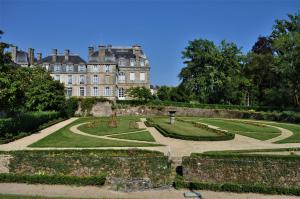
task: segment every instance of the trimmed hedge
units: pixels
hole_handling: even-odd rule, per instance
[[[214,132],[220,135],[218,136],[198,136],[186,135],[182,135],[168,131],[163,128],[159,125],[154,122],[151,118],[147,118],[147,120],[145,123],[146,126],[151,127],[155,127],[160,133],[166,137],[169,137],[179,139],[187,140],[204,141],[219,141],[230,140],[234,139],[235,135],[235,134],[230,133],[215,129],[212,129],[208,127],[206,129]]]
[[[202,189],[206,190],[219,191],[233,192],[242,193],[253,192],[255,193],[272,194],[295,195],[300,196],[300,189],[296,188],[273,187],[269,187],[261,185],[251,185],[235,184],[229,183],[219,184],[215,184],[199,182],[185,182],[179,178],[177,178],[177,179],[174,183],[175,188],[178,189],[185,188],[197,190],[202,190]]]
[[[4,183],[5,182],[11,182],[9,183],[15,182],[20,183],[41,184],[57,184],[78,185],[104,185],[106,178],[106,174],[98,175],[100,176],[80,177],[73,176],[55,175],[27,175],[21,174],[23,175],[17,174],[11,174],[1,173],[0,176],[0,182]]]
[[[50,111],[52,112],[31,112],[23,114],[17,117],[11,118],[6,118],[0,119],[0,143],[2,139],[2,143],[3,142],[11,140],[31,134],[41,129],[43,124],[44,125],[46,124],[44,123],[53,122],[61,117],[59,112]]]

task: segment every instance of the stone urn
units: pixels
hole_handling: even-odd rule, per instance
[[[176,110],[169,110],[168,113],[169,111],[170,123],[172,125],[176,124],[175,123],[175,116]]]

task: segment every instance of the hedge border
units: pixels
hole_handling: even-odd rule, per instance
[[[104,185],[106,178],[106,174],[98,175],[100,176],[80,177],[73,176],[57,175],[29,175],[13,174],[1,173],[0,176],[0,182],[5,183],[9,182],[10,183],[18,182],[16,183],[40,184],[57,184],[76,185]]]
[[[248,192],[255,193],[272,194],[293,195],[300,196],[300,188],[294,188],[276,187],[272,187],[260,185],[248,185],[242,184],[224,183],[220,184],[216,183],[214,184],[210,183],[198,182],[185,182],[181,176],[180,177],[176,177],[174,183],[174,187],[177,189],[186,188],[194,190],[200,190],[205,189],[203,190],[222,191],[228,192],[245,193],[250,193]]]
[[[217,136],[211,137],[213,136],[193,136],[181,135],[176,133],[170,132],[161,127],[161,126],[157,124],[156,125],[154,121],[149,118],[147,118],[147,120],[145,123],[145,125],[149,127],[153,127],[157,129],[163,136],[168,137],[185,140],[204,141],[219,141],[230,140],[234,139],[235,136],[236,135],[228,132],[227,133],[223,132],[221,132],[225,134],[223,135]]]
[[[5,144],[22,138],[39,132],[40,131],[49,127],[63,121],[67,120],[69,118],[57,118],[59,119],[55,119],[41,125],[40,125],[36,131],[26,132],[20,132],[19,135],[15,136],[11,138],[5,139],[0,139],[0,144]]]
[[[233,150],[217,151],[207,151],[202,153],[205,154],[225,154],[236,153],[241,154],[245,153],[258,152],[279,152],[284,151],[288,152],[293,151],[300,151],[300,147],[295,147],[293,148],[283,148],[267,149],[255,149],[239,150]],[[196,154],[198,153],[193,153]]]

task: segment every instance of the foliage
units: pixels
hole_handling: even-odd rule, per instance
[[[67,118],[72,117],[74,116],[76,111],[78,108],[78,99],[74,97],[72,97],[67,99],[61,112],[62,112],[62,116],[67,117]]]
[[[100,186],[104,185],[106,177],[106,173],[98,176],[82,177],[71,176],[57,175],[29,175],[11,174],[1,173],[0,176],[0,182],[5,183],[3,182],[16,183],[20,183],[41,184],[57,184],[78,185],[96,185]]]
[[[57,112],[29,112],[16,117],[10,118],[0,119],[0,138],[3,142],[7,142],[15,139],[16,138],[23,137],[27,135],[31,134],[41,129],[45,124],[50,122],[52,125],[54,120],[55,123],[60,116],[61,115]]]
[[[126,94],[130,97],[140,100],[147,101],[153,98],[153,97],[151,93],[150,89],[149,89],[145,87],[133,87],[131,88],[130,88],[126,90]]]
[[[11,156],[9,167],[10,174],[11,173],[24,176],[30,175],[53,176],[53,175],[77,177],[81,178],[102,176],[105,172],[107,179],[122,179],[126,180],[145,179],[150,179],[153,186],[158,186],[167,184],[170,182],[171,172],[171,165],[167,158],[160,152],[141,150],[49,150],[44,151],[24,151],[2,152]]]

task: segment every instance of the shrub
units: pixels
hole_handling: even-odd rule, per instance
[[[70,97],[72,98],[67,99],[64,106],[63,110],[60,112],[62,112],[62,116],[69,118],[70,117],[74,116],[75,113],[78,108],[78,99],[74,97]]]
[[[40,130],[41,126],[44,124],[59,118],[60,117],[60,113],[52,111],[50,112],[29,112],[13,118],[10,118],[0,119],[0,139],[4,140],[8,139],[8,140],[21,135],[27,135],[35,132],[39,130]]]
[[[93,97],[90,97],[86,98],[79,98],[78,100],[80,101],[80,105],[82,110],[82,112],[87,112],[88,114],[91,110],[93,106],[94,105],[98,102],[108,102],[112,104],[112,101],[106,98],[100,97],[101,98]]]

